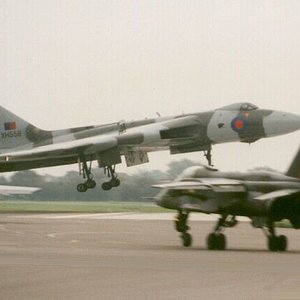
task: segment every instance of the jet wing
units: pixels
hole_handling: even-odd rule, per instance
[[[103,136],[99,136],[65,142],[43,146],[26,150],[22,150],[13,152],[4,153],[0,155],[0,159],[7,161],[21,161],[38,159],[50,157],[52,158],[59,157],[78,155],[78,153],[91,154],[99,152],[108,150],[117,146],[117,141],[115,137],[106,135],[101,135]]]
[[[281,199],[285,197],[294,196],[297,194],[299,194],[300,196],[300,190],[294,189],[282,189],[284,190],[280,190],[272,192],[265,194],[260,195],[252,199],[257,200],[265,201],[269,200],[273,200],[281,198]]]
[[[4,195],[19,194],[31,194],[39,190],[40,190],[40,188],[32,187],[26,187],[12,186],[8,186],[0,185],[0,194]]]
[[[178,182],[174,182],[162,184],[153,185],[152,187],[157,188],[165,189],[180,190],[193,189],[202,190],[206,190],[210,189],[210,186],[208,186],[205,184],[199,182],[191,181],[180,181]]]
[[[240,181],[228,179],[220,178],[202,178],[198,180],[187,180],[168,183],[163,184],[153,185],[154,188],[168,189],[177,190],[210,190],[212,189],[218,192],[225,191],[227,192],[232,191],[232,192],[236,191],[240,191],[242,184]]]

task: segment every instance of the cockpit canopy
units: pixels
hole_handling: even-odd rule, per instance
[[[258,108],[256,105],[246,102],[242,103],[237,103],[226,106],[220,108],[220,110],[233,111],[250,111],[257,110]]]
[[[198,178],[211,177],[213,172],[214,173],[218,171],[218,170],[208,166],[191,166],[193,167],[189,167],[182,172],[177,179],[177,180],[181,180],[185,178]]]

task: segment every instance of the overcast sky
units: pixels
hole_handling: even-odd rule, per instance
[[[44,129],[55,129],[151,117],[158,112],[162,115],[204,111],[236,102],[249,101],[263,108],[277,109],[300,114],[300,1],[227,0],[189,1],[163,0],[153,1],[140,0],[108,1],[68,1],[56,0],[42,1],[0,0],[0,104],[13,111],[35,125]],[[213,156],[215,166],[224,170],[245,170],[259,166],[269,166],[284,172],[298,148],[300,131],[286,136],[262,140],[250,145],[234,143],[214,146]],[[150,164],[126,170],[131,171],[163,167],[173,159],[189,158],[205,162],[201,153],[188,154],[172,157],[167,153],[150,154]],[[62,172],[62,168],[52,168],[51,172]]]

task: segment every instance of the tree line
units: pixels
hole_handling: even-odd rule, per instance
[[[0,175],[0,184],[20,186],[29,186],[40,187],[41,190],[31,195],[21,195],[1,196],[1,200],[13,199],[43,201],[150,201],[159,191],[150,186],[161,182],[174,179],[186,168],[193,165],[197,165],[197,163],[188,159],[184,159],[180,161],[174,161],[169,164],[166,171],[161,171],[157,170],[151,171],[141,171],[131,175],[124,173],[119,173],[118,176],[121,181],[121,185],[109,191],[103,191],[100,184],[108,179],[103,173],[101,169],[93,169],[94,178],[97,182],[96,188],[83,193],[78,193],[75,186],[83,180],[76,171],[70,171],[63,176],[59,176],[41,175],[35,171],[29,170],[16,172],[9,178]]]

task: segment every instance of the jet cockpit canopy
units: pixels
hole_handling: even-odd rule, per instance
[[[220,108],[220,110],[235,111],[250,111],[257,110],[258,108],[256,105],[246,102],[242,103],[237,103],[226,106]]]
[[[195,166],[189,167],[182,172],[178,179],[183,180],[181,179],[188,178],[203,178],[212,176],[212,173],[214,173],[218,171],[217,169],[207,166],[203,165],[199,166]]]

